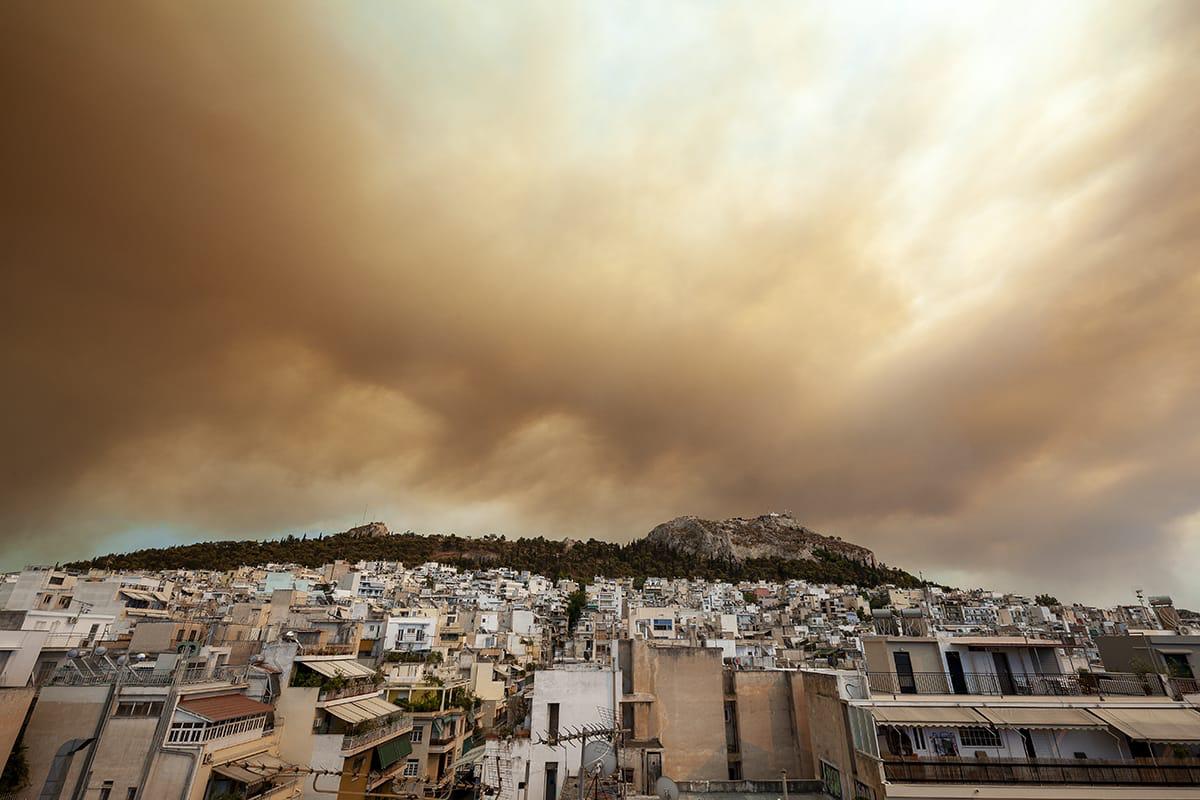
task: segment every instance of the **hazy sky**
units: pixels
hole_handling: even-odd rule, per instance
[[[733,516],[789,509],[809,526],[873,547],[884,560],[956,584],[1057,593],[1063,600],[1131,601],[1134,586],[1200,605],[1200,3],[565,3],[7,3],[0,12],[2,343],[0,567],[194,539],[340,529],[370,517],[403,529],[631,539],[673,515]]]

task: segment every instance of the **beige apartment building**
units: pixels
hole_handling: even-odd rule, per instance
[[[828,795],[846,800],[882,800],[886,798],[1024,798],[1028,800],[1081,800],[1085,798],[1122,798],[1126,800],[1179,800],[1200,797],[1200,715],[1190,703],[1169,693],[1151,676],[1117,673],[1082,673],[1057,670],[1062,661],[1056,643],[1007,637],[873,637],[866,644],[868,672],[801,671],[815,769]]]

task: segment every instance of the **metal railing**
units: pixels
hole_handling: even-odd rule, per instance
[[[886,781],[897,783],[1011,784],[1015,783],[1103,785],[1144,785],[1167,786],[1200,784],[1200,761],[1192,760],[1154,763],[1138,761],[1114,761],[1083,759],[981,759],[930,758],[918,759],[886,760],[882,762]]]
[[[350,751],[358,749],[372,743],[404,732],[412,727],[412,715],[404,714],[395,716],[377,727],[357,733],[344,735],[341,747],[342,751]]]
[[[1154,674],[1141,675],[1130,673],[1077,673],[1055,674],[1031,673],[987,673],[969,672],[953,674],[946,672],[920,672],[906,673],[884,672],[867,672],[868,685],[872,693],[896,695],[909,694],[930,695],[934,694],[1056,696],[1114,695],[1119,696],[1161,696],[1167,693],[1162,681]]]
[[[356,679],[343,686],[322,688],[319,693],[319,701],[322,702],[349,697],[371,694],[377,694],[380,690],[380,684],[372,679],[365,678],[360,680]]]
[[[119,676],[124,686],[169,686],[174,683],[176,672],[143,668],[120,667],[116,669],[105,668],[101,670],[81,669],[68,665],[58,669],[41,681],[40,685],[63,686],[90,686],[111,684]],[[221,683],[241,684],[245,682],[247,666],[221,666],[212,670],[195,668],[184,669],[179,678],[180,684]]]
[[[304,645],[303,656],[333,655],[352,655],[357,653],[357,646],[349,643],[328,643],[330,644],[310,645]]]

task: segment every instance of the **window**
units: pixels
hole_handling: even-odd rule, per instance
[[[915,749],[923,750],[926,749],[926,743],[924,730],[919,727],[910,728],[911,732],[913,745]]]
[[[848,710],[852,737],[854,745],[857,750],[877,758],[879,757],[879,742],[877,737],[875,720],[868,710],[851,705]]]
[[[737,781],[742,779],[741,761],[736,761],[728,764],[728,772],[729,780],[733,781]]]
[[[137,787],[129,787],[127,791],[126,800],[135,800],[137,793]]]
[[[114,716],[119,717],[155,717],[161,715],[164,703],[160,701],[122,701],[118,703]]]
[[[99,800],[110,800],[113,782],[111,781],[105,781],[102,786],[99,793]]]
[[[548,703],[548,729],[550,737],[557,736],[559,724],[559,703]]]
[[[174,722],[169,730],[168,739],[168,744],[188,744],[203,741],[206,733],[207,723],[201,722]]]
[[[963,747],[1000,748],[1002,744],[998,731],[985,728],[959,728],[959,737]]]
[[[408,759],[406,762],[403,772],[403,777],[417,777],[419,774],[419,759]]]
[[[855,800],[875,800],[874,790],[871,787],[859,780],[856,780],[854,788],[855,792]]]
[[[823,791],[835,798],[842,798],[843,796],[841,785],[840,771],[833,765],[826,761],[821,760],[821,779],[823,786]]]
[[[419,743],[423,741],[424,727],[422,726],[414,726],[410,733],[410,743]]]
[[[673,620],[669,619],[653,619],[653,629],[656,631],[671,631],[673,628]]]
[[[889,726],[886,730],[889,752],[895,756],[910,756],[914,754],[913,744],[908,734],[900,728]]]

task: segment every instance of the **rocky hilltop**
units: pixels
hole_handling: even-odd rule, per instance
[[[754,518],[735,517],[721,521],[706,520],[695,516],[683,516],[656,526],[646,537],[647,541],[690,557],[738,563],[757,558],[786,559],[814,559],[818,549],[832,552],[870,567],[876,566],[875,555],[868,549],[833,537],[820,534],[804,526],[792,517],[790,512],[764,514]]]

